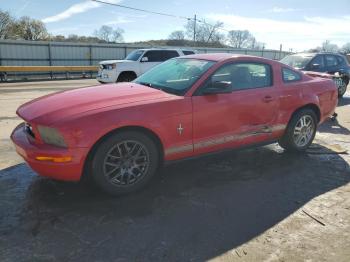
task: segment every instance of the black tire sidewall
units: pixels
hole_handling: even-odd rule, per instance
[[[137,191],[143,187],[149,182],[156,172],[158,168],[159,162],[159,152],[157,147],[153,140],[149,137],[141,132],[130,131],[128,132],[122,132],[111,135],[105,139],[100,143],[95,151],[93,156],[91,166],[91,174],[94,181],[101,189],[109,194],[114,195],[119,195],[126,194]],[[144,145],[148,149],[150,163],[147,171],[145,175],[138,181],[134,184],[128,187],[118,186],[111,184],[104,175],[103,170],[103,163],[106,153],[116,144],[126,140],[134,140]]]

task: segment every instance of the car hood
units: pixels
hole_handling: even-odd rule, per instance
[[[136,61],[126,60],[107,60],[99,62],[100,65],[105,64],[109,65],[107,64],[122,63],[134,62]]]
[[[41,97],[24,104],[17,109],[17,114],[27,122],[34,122],[38,124],[44,124],[49,125],[52,123],[73,115],[84,113],[88,111],[109,107],[122,107],[127,105],[149,101],[155,101],[170,98],[176,98],[177,96],[155,89],[134,83],[119,83],[117,84],[101,85],[64,91]]]

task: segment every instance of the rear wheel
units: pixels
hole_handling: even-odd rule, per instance
[[[317,123],[317,119],[316,115],[314,111],[310,109],[303,109],[294,114],[289,124],[288,123],[287,129],[283,137],[280,139],[279,144],[280,146],[289,151],[294,151],[298,152],[305,151],[309,146],[312,142],[315,136],[316,132]]]
[[[146,185],[156,172],[159,161],[159,151],[152,139],[140,132],[131,131],[129,132],[125,132],[117,133],[105,139],[98,147],[92,159],[92,176],[97,185],[104,191],[113,195],[119,195],[137,191]]]

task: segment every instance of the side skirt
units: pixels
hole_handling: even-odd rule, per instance
[[[224,155],[230,152],[238,151],[246,149],[257,148],[255,147],[260,147],[276,143],[279,140],[274,139],[273,140],[263,141],[265,142],[256,143],[248,145],[235,148],[230,148],[217,151],[213,152],[205,153],[194,156],[179,159],[175,160],[165,161],[163,165],[166,166],[172,165],[181,162],[189,161],[201,158],[204,158],[219,155]]]

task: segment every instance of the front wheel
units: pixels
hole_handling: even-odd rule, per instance
[[[279,141],[279,145],[285,149],[289,151],[301,152],[306,150],[310,145],[315,137],[317,124],[317,119],[316,115],[314,111],[310,109],[304,109],[295,113],[288,125],[285,133],[283,137]]]
[[[104,191],[113,195],[119,195],[133,192],[138,190],[146,185],[156,172],[159,162],[159,154],[157,146],[152,139],[143,133],[133,131],[117,133],[108,137],[100,143],[92,159],[92,176],[97,185]]]

